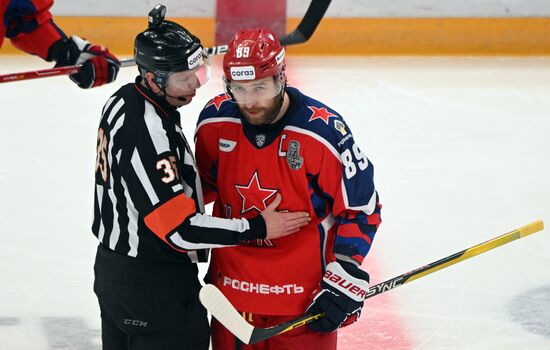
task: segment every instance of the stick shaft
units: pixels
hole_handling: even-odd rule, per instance
[[[408,283],[437,271],[488,251],[544,229],[544,224],[540,219],[531,223],[514,230],[490,240],[471,247],[460,252],[456,253],[403,274],[386,281],[370,287],[365,299],[369,298]]]
[[[46,69],[31,71],[1,75],[0,76],[0,83],[6,83],[14,81],[27,80],[50,77],[55,76],[66,75],[70,75],[79,72],[79,66],[65,66],[63,67],[58,67]],[[124,59],[120,61],[122,67],[126,67],[135,65],[135,59]]]
[[[0,76],[0,83],[7,83],[15,81],[26,80],[56,76],[69,75],[79,72],[80,67],[75,65],[73,66],[69,66],[53,68],[31,71],[1,75]],[[210,55],[217,55],[227,53],[227,45],[220,45],[204,49]],[[131,58],[120,60],[121,67],[127,67],[136,65],[135,59]]]

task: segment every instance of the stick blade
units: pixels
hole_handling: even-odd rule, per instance
[[[250,344],[254,344],[280,334],[285,333],[299,327],[301,327],[324,316],[323,312],[316,314],[306,314],[297,318],[293,319],[278,325],[266,328],[254,328],[253,332],[250,339]]]
[[[217,287],[211,284],[207,284],[199,291],[199,298],[204,307],[223,325],[240,340],[245,344],[249,344],[251,339],[254,327],[247,322],[231,304],[229,301]]]

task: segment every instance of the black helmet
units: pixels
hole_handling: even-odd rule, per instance
[[[164,85],[166,77],[173,72],[179,72],[192,69],[197,66],[202,62],[203,49],[200,40],[186,29],[180,25],[174,22],[164,20],[164,16],[166,9],[163,5],[157,5],[149,14],[149,25],[146,30],[138,34],[135,40],[134,57],[141,73],[144,74],[144,71],[149,71],[155,74],[158,83]]]

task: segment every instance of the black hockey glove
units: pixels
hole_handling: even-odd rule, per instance
[[[320,287],[306,312],[315,314],[324,312],[325,316],[308,324],[309,328],[314,331],[325,332],[332,332],[343,326],[348,325],[356,321],[360,314],[363,304],[364,299],[368,290],[369,278],[368,273],[351,263],[341,262],[332,262],[327,265]]]
[[[110,53],[108,49],[102,46],[89,44],[89,42],[77,36],[74,35],[70,38],[60,40],[51,46],[48,59],[57,61],[56,67],[75,65],[81,65],[79,72],[74,74],[70,75],[70,79],[82,88],[90,88],[100,86],[106,83],[109,83],[115,80],[120,66],[120,62],[115,56]]]

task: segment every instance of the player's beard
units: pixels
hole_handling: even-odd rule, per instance
[[[281,99],[281,95],[278,95],[269,100],[269,106],[253,106],[249,108],[245,106],[239,106],[239,108],[244,117],[250,124],[255,125],[263,125],[272,123],[276,118],[280,111]]]

